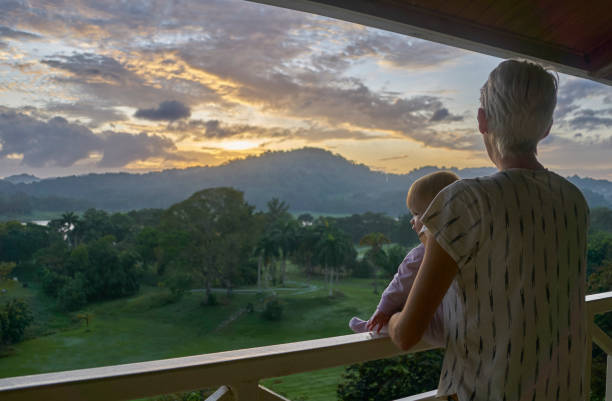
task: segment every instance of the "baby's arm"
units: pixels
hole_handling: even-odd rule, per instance
[[[379,331],[389,320],[392,314],[402,309],[414,282],[419,267],[423,259],[424,253],[424,246],[421,244],[409,252],[399,266],[398,271],[382,295],[376,311],[369,320],[367,326],[368,330],[374,330]]]

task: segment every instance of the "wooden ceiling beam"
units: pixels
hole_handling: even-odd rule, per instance
[[[588,56],[593,67],[591,74],[592,77],[599,80],[607,80],[608,82],[612,81],[612,38],[591,52]]]
[[[552,66],[560,72],[612,85],[612,77],[609,72],[610,64],[610,50],[605,50],[602,56],[592,54],[588,56],[582,53],[531,38],[481,25],[449,15],[412,5],[407,2],[398,2],[363,0],[248,0],[260,3],[307,12],[377,28],[502,58],[522,57],[538,61]],[[598,62],[596,69],[594,62]]]

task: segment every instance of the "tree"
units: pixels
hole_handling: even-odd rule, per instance
[[[351,239],[342,231],[332,226],[325,224],[322,235],[317,242],[315,248],[316,255],[319,262],[324,268],[328,279],[329,297],[333,296],[333,290],[334,276],[336,273],[336,269],[346,264],[351,257],[355,258],[355,251]]]
[[[43,267],[41,280],[44,291],[51,296],[56,297],[60,306],[68,310],[75,310],[92,301],[110,299],[134,294],[138,291],[140,271],[137,262],[137,255],[131,251],[121,251],[116,243],[115,238],[109,235],[93,241],[87,244],[83,243],[70,250],[63,241],[46,248],[37,253],[37,260]]]
[[[311,214],[307,213],[303,213],[298,216],[297,220],[300,224],[302,226],[307,226],[312,225],[314,221],[314,217]]]
[[[110,219],[108,213],[102,210],[92,209],[88,209],[84,213],[81,219],[77,220],[72,233],[74,245],[91,242],[108,235],[115,235],[116,233],[113,227]]]
[[[313,225],[309,226],[303,226],[298,231],[296,251],[293,254],[293,258],[298,266],[302,266],[304,268],[307,275],[312,274],[314,260],[316,252],[316,245],[322,234],[324,226],[322,225]]]
[[[411,223],[412,215],[408,214],[404,214],[399,217],[397,223],[394,230],[388,238],[393,242],[398,243],[404,246],[414,246],[420,242],[418,237],[416,233],[413,229]]]
[[[603,207],[598,207],[592,209],[590,213],[590,231],[604,231],[612,234],[612,209],[607,208]]]
[[[591,273],[607,261],[612,262],[612,234],[601,231],[590,232],[587,247],[587,262],[588,272]]]
[[[391,242],[385,235],[379,232],[373,232],[375,233],[370,233],[361,238],[359,244],[368,246],[371,248],[366,252],[365,259],[372,265],[374,293],[375,291],[377,294],[377,273],[383,266],[387,264],[387,256],[382,246]]]
[[[389,246],[386,250],[386,260],[383,266],[383,270],[385,274],[388,278],[392,278],[394,274],[397,274],[398,267],[406,256],[406,249],[402,246],[396,244]]]
[[[279,222],[278,237],[278,241],[282,252],[281,269],[281,276],[280,281],[281,285],[285,283],[286,267],[287,258],[297,250],[298,233],[299,227],[297,221],[292,219],[287,219]]]
[[[33,224],[22,225],[21,223],[14,221],[4,223],[0,223],[0,261],[14,262],[18,265],[23,262],[30,261],[37,250],[46,246],[52,241],[47,228]]]
[[[258,257],[258,288],[262,288],[263,281],[267,281],[264,276],[268,273],[275,274],[271,270],[271,266],[280,254],[280,248],[278,242],[278,236],[276,232],[273,231],[269,232],[265,232],[260,238],[255,249],[255,253]],[[275,282],[275,277],[272,278]]]
[[[79,221],[78,216],[73,212],[67,212],[62,214],[60,219],[52,220],[48,225],[53,228],[61,234],[64,239],[68,241],[68,243],[71,247],[75,246],[74,230]]]
[[[267,223],[268,226],[280,220],[285,220],[291,218],[291,216],[288,212],[289,206],[283,201],[281,201],[277,198],[272,198],[267,204],[268,209],[266,213],[268,222]]]
[[[193,278],[199,281],[205,286],[207,299],[211,299],[211,289],[214,283],[223,282],[230,289],[239,264],[247,264],[254,245],[254,231],[257,227],[253,214],[253,207],[246,203],[242,192],[229,188],[220,187],[208,189],[194,193],[189,199],[174,205],[165,212],[162,218],[161,229],[165,234],[160,246],[166,248],[162,254],[161,264],[179,268],[191,274]],[[169,248],[170,252],[165,252]]]
[[[136,235],[134,247],[140,256],[141,259],[145,266],[154,264],[157,261],[156,252],[160,244],[161,233],[156,228],[150,227],[145,227]]]

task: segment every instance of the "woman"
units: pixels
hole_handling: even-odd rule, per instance
[[[545,169],[537,159],[537,145],[550,131],[556,101],[557,78],[539,65],[526,61],[509,60],[501,63],[491,74],[481,90],[481,107],[478,111],[478,124],[488,155],[500,172],[491,176],[458,181],[440,193],[420,218],[427,229],[425,258],[403,310],[393,315],[389,323],[390,336],[401,349],[408,349],[418,342],[451,283],[456,282],[458,296],[445,305],[446,350],[437,396],[461,400],[585,400],[588,386],[583,380],[586,357],[585,283],[588,207],[580,191],[565,179]]]

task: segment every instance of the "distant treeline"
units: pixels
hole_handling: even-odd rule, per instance
[[[85,201],[55,196],[38,197],[29,195],[23,192],[19,192],[12,194],[0,194],[0,216],[8,217],[13,216],[27,216],[37,211],[52,212],[62,212],[66,210],[83,211],[91,207],[91,203]]]
[[[292,261],[307,273],[325,275],[332,293],[334,284],[340,275],[355,274],[361,277],[392,276],[409,246],[419,241],[410,226],[410,216],[406,215],[396,219],[379,213],[367,213],[340,218],[314,218],[306,213],[296,218],[288,212],[289,206],[275,198],[268,202],[266,211],[258,212],[245,200],[242,192],[229,188],[212,188],[195,193],[189,198],[166,209],[146,209],[124,213],[110,213],[96,209],[88,209],[80,216],[73,212],[66,212],[46,226],[8,222],[0,225],[0,262],[15,263],[14,274],[26,281],[39,281],[46,293],[57,300],[59,307],[68,310],[75,310],[90,302],[134,294],[142,283],[165,286],[172,297],[179,298],[188,288],[201,287],[206,288],[207,302],[214,302],[211,287],[225,287],[229,291],[236,286],[248,284],[275,285],[284,283],[287,262]],[[360,242],[367,248],[366,257],[357,258],[355,245]],[[400,245],[382,247],[386,242]]]

